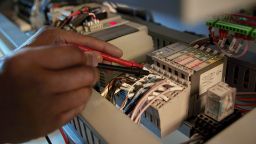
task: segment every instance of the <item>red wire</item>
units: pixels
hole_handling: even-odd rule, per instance
[[[209,27],[210,35],[210,36],[213,40],[213,42],[216,46],[218,42],[219,41],[217,37],[215,35],[213,30],[212,32],[212,27]]]
[[[66,22],[67,24],[70,20],[74,19],[72,18],[83,13],[84,12],[85,13],[89,11],[88,7],[85,7],[81,10],[79,10],[72,13],[65,19],[63,23],[60,27],[62,27],[66,25]]]
[[[256,17],[252,16],[245,15],[241,14],[232,14],[231,16],[231,20],[237,23],[250,26],[255,27],[256,26],[256,22],[254,21],[256,21]],[[245,20],[241,20],[240,18],[245,18]]]
[[[238,110],[242,113],[248,113],[249,111],[250,110],[240,109]]]
[[[256,101],[256,98],[245,98],[237,97],[238,100],[245,101]]]
[[[83,12],[88,12],[88,10],[89,12],[88,7],[84,7],[82,10],[79,10],[74,12],[69,15],[69,17],[73,17],[78,15],[82,13]]]
[[[65,142],[65,144],[68,144],[69,142],[69,141],[67,137],[62,128],[59,129],[62,136]]]
[[[249,36],[244,35],[237,33],[235,33],[235,38],[240,39],[249,40],[253,39]]]
[[[245,15],[241,14],[232,14],[232,16],[239,17],[247,18],[248,19],[252,20],[256,20],[256,17],[252,16]]]
[[[241,20],[239,20],[233,19],[234,22],[241,24],[255,27],[256,25],[256,23],[254,22],[247,21]]]
[[[236,106],[242,106],[255,107],[256,105],[256,104],[236,104]]]
[[[247,110],[235,105],[236,108],[239,109],[240,112],[245,113],[249,112],[251,110]]]

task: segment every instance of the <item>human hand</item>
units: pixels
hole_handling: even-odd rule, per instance
[[[16,143],[43,136],[56,129],[62,126],[83,110],[92,92],[92,88],[99,78],[98,71],[94,66],[103,59],[96,53],[87,53],[85,54],[74,45],[67,44],[69,43],[74,43],[84,45],[115,56],[121,56],[121,51],[109,44],[89,37],[81,36],[77,34],[56,29],[47,29],[42,32],[22,50],[7,59],[0,74],[0,89],[1,93],[0,98],[0,108],[1,118],[0,123],[1,131],[0,143],[11,142]]]

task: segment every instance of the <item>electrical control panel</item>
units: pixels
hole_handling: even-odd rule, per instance
[[[88,35],[108,42],[115,45],[123,50],[124,55],[123,59],[132,60],[139,62],[143,62],[144,66],[143,69],[149,71],[150,74],[142,76],[127,74],[108,75],[104,72],[101,72],[101,83],[99,91],[102,97],[108,100],[111,104],[131,121],[138,125],[148,129],[160,138],[164,138],[168,135],[170,135],[180,128],[185,123],[191,124],[191,140],[195,137],[201,140],[197,142],[204,142],[221,130],[226,126],[232,123],[239,118],[241,113],[235,110],[235,98],[236,90],[228,86],[224,81],[226,70],[227,53],[223,52],[218,46],[226,42],[221,41],[215,46],[210,44],[216,40],[206,38],[198,40],[189,44],[177,42],[153,51],[153,43],[152,39],[148,34],[148,29],[146,26],[126,20],[117,15],[113,15],[101,20],[93,19],[93,14],[91,21],[83,21],[82,24],[74,26],[77,22],[76,20],[72,23],[62,28],[69,31],[74,31],[83,35]],[[203,134],[208,130],[200,126],[201,123],[217,129],[209,132],[209,134]],[[231,41],[232,49],[240,46]],[[84,121],[77,119],[80,124]],[[221,32],[221,36],[223,36],[224,32]],[[80,7],[81,10],[85,7]]]
[[[171,133],[177,129],[182,125],[183,121],[202,112],[206,103],[206,96],[207,90],[216,84],[222,81],[224,76],[224,56],[217,50],[210,48],[189,45],[181,43],[175,43],[148,54],[148,58],[152,63],[144,64],[144,69],[149,71],[151,74],[141,77],[137,77],[130,75],[121,75],[113,79],[110,82],[100,94],[112,103],[132,120],[136,123],[141,123],[160,137],[163,137]]]
[[[153,52],[148,55],[152,58],[153,64],[150,66],[153,70],[164,75],[173,80],[177,81],[182,84],[187,86],[191,86],[190,97],[190,101],[189,116],[197,115],[201,111],[205,104],[205,97],[204,93],[211,87],[223,80],[225,68],[224,60],[224,56],[218,51],[211,48],[204,47],[204,46],[200,47],[197,45],[193,47],[185,44],[180,43],[176,43]]]
[[[108,73],[100,68],[100,80],[99,89],[93,92],[93,96],[85,110],[77,117],[63,127],[70,140],[75,143],[87,143],[91,144],[108,143],[160,143],[158,140],[163,141],[162,143],[176,143],[174,142],[166,142],[167,137],[175,136],[178,132],[190,138],[186,143],[203,143],[222,131],[225,128],[255,107],[255,69],[247,63],[240,63],[241,59],[246,60],[244,56],[248,54],[248,49],[252,48],[252,43],[255,42],[256,34],[255,18],[244,14],[232,14],[223,16],[207,21],[207,25],[209,28],[209,37],[192,40],[186,36],[195,37],[187,33],[180,32],[183,36],[159,25],[145,22],[141,23],[125,19],[117,13],[111,13],[107,7],[100,4],[93,4],[54,6],[49,9],[47,16],[50,21],[49,24],[67,31],[75,32],[81,35],[94,37],[112,44],[120,48],[123,52],[123,59],[129,60],[142,66],[148,73],[139,75],[124,73]],[[108,3],[109,5],[118,7],[118,4]],[[230,86],[224,82],[225,77]],[[183,130],[185,124],[188,131]],[[255,57],[254,53],[249,57]]]

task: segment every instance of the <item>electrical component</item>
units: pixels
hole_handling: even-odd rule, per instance
[[[101,30],[108,29],[113,27],[122,25],[128,22],[120,17],[119,15],[113,14],[108,11],[108,9],[101,5],[94,3],[88,3],[79,6],[55,8],[54,9],[51,15],[53,15],[52,22],[56,27],[60,27],[66,30],[70,31],[74,31],[83,35],[87,35]]]
[[[69,8],[69,11],[63,11],[66,13],[70,12],[69,13],[69,14],[63,18],[61,17],[56,21],[54,22],[56,27],[59,27],[64,29],[69,30],[75,31],[81,34],[86,34],[90,32],[94,32],[95,31],[100,30],[103,28],[103,24],[101,22],[98,18],[96,14],[103,13],[107,13],[104,11],[92,11],[96,9],[91,9],[90,7],[84,6],[78,10],[71,13]]]
[[[220,121],[216,121],[216,120],[204,114],[200,114],[197,116],[193,125],[192,131],[192,135],[196,133],[199,133],[202,137],[203,135],[203,140],[206,141],[224,129],[230,125],[241,117],[241,113],[237,110],[234,111],[229,115],[225,118]]]
[[[152,38],[148,35],[148,28],[145,26],[140,24],[125,20],[120,17],[117,18],[119,19],[109,21],[107,24],[112,26],[103,27],[105,28],[101,30],[93,33],[89,33],[88,35],[108,42],[118,47],[123,51],[123,55],[122,58],[128,60],[133,60],[137,62],[145,62],[146,58],[146,54],[153,51],[153,42]]]
[[[230,14],[232,15],[227,15],[223,17],[220,17],[216,19],[210,20],[206,23],[209,27],[210,38],[212,43],[216,45],[215,46],[221,50],[221,52],[230,57],[236,57],[236,58],[244,56],[248,51],[248,50],[251,46],[251,42],[256,40],[256,35],[256,17],[240,14]]]
[[[107,97],[110,96],[108,99],[112,100],[112,103],[117,104],[117,107],[130,117],[135,123],[142,123],[156,134],[161,137],[165,136],[179,127],[186,118],[196,115],[204,108],[205,100],[205,94],[209,88],[223,80],[223,76],[224,62],[223,55],[216,50],[201,46],[197,46],[191,47],[188,45],[180,43],[176,43],[150,53],[149,56],[153,61],[153,65],[144,65],[146,70],[150,71],[150,74],[140,78],[136,77],[127,81],[127,76],[119,78],[119,86],[116,87],[115,83],[111,83],[107,86],[102,94]],[[172,117],[166,116],[166,113],[173,114]],[[177,108],[180,111],[177,113]],[[108,90],[110,92],[104,92]],[[124,99],[123,95],[126,95]]]
[[[139,62],[144,62],[146,59],[146,53],[153,51],[153,42],[152,38],[148,34],[148,30],[146,26],[123,19],[120,15],[114,14],[109,12],[108,9],[101,5],[94,3],[90,3],[71,8],[61,9],[59,12],[59,19],[53,22],[55,27],[59,27],[64,29],[68,31],[73,31],[83,35],[88,35],[110,43],[118,47],[123,50],[123,59],[132,60]]]
[[[228,84],[224,83],[225,82],[220,82],[208,90],[207,95],[205,109],[205,114],[214,119],[217,121],[220,121],[229,115],[234,112],[235,98],[236,93],[236,89],[229,87]]]
[[[191,86],[190,96],[190,100],[189,117],[194,116],[201,112],[204,107],[205,102],[205,98],[204,93],[211,87],[223,80],[224,68],[224,59],[223,55],[214,49],[196,45],[192,47],[188,45],[180,43],[175,43],[155,51],[148,55],[154,63],[150,66],[150,70],[154,71],[155,73],[159,73],[166,76],[166,77],[186,86]]]

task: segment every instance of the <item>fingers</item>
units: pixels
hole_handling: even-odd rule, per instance
[[[61,69],[71,67],[73,66],[82,64],[96,67],[98,63],[102,61],[102,59],[101,55],[96,52],[91,52],[85,53],[83,52],[78,48],[74,46],[68,45],[55,45],[53,46],[42,46],[38,48],[32,50],[31,54],[33,58],[39,64],[44,67],[48,69]]]
[[[86,36],[81,35],[73,32],[61,30],[57,29],[59,30],[56,30],[58,35],[59,35],[59,40],[64,42],[69,43],[81,45],[83,45],[96,50],[103,52],[116,57],[121,57],[123,53],[122,52],[121,50],[113,45],[97,39],[92,37]]]
[[[45,45],[56,44],[61,41],[59,40],[57,35],[55,35],[56,28],[55,28],[51,26],[45,26],[41,28],[33,35],[24,43],[23,43],[21,47],[29,46],[32,47],[40,46]]]
[[[58,93],[65,92],[69,91],[74,90],[85,87],[93,87],[99,79],[99,73],[97,69],[92,67],[86,66],[77,66],[79,67],[75,67],[59,71],[55,71],[47,73],[47,78],[45,78],[44,86],[45,87],[43,88],[52,93]]]
[[[61,113],[69,111],[76,108],[77,107],[82,106],[80,105],[85,105],[89,99],[92,93],[92,88],[88,87],[84,87],[86,88],[83,88],[76,90],[60,94],[57,95],[52,98],[56,103],[53,106],[54,111],[58,112],[56,113]]]
[[[73,109],[66,112],[64,112],[56,116],[56,126],[59,127],[63,126],[65,124],[70,121],[81,112],[82,112],[86,105],[85,104],[80,106],[79,106]]]
[[[51,122],[51,128],[57,128],[61,127],[65,124],[71,120],[81,112],[82,112],[86,105],[86,104],[88,101],[92,92],[92,89],[90,88],[84,88],[77,90],[62,94],[58,95],[56,95],[53,97],[53,101],[55,101],[54,106],[52,108],[55,113],[57,113]]]

